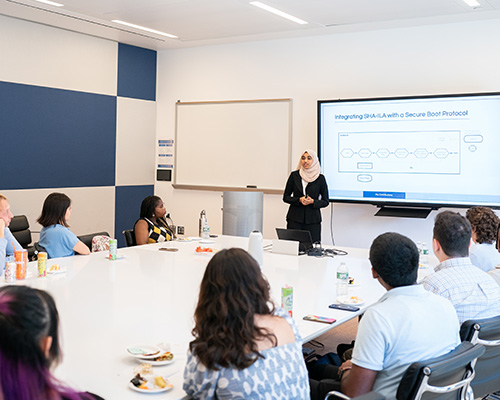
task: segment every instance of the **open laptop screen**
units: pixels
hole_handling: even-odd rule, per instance
[[[312,238],[310,232],[306,230],[287,229],[281,228],[276,228],[277,235],[280,240],[284,240],[299,241],[299,253],[304,253],[308,251],[312,246]]]

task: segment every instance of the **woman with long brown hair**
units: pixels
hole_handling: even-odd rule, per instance
[[[270,288],[256,261],[245,250],[233,248],[218,252],[208,264],[201,284],[199,298],[195,313],[194,339],[190,344],[187,363],[184,374],[184,390],[195,399],[262,399],[266,398],[279,399],[309,399],[309,386],[307,372],[302,354],[302,340],[292,319],[281,309],[276,309],[270,297]]]

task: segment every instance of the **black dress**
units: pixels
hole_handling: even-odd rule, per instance
[[[321,173],[316,180],[308,183],[305,189],[306,194],[314,200],[313,204],[305,206],[300,203],[300,198],[304,196],[304,192],[301,177],[298,170],[291,173],[287,181],[283,196],[283,202],[290,204],[288,212],[286,217],[288,229],[295,229],[310,230],[313,242],[320,242],[321,238],[321,223],[322,219],[320,209],[329,205],[328,194],[328,187],[324,176]]]

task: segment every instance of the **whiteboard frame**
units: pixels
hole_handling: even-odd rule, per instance
[[[175,161],[174,166],[174,182],[172,186],[176,189],[198,190],[217,191],[254,191],[263,192],[266,194],[282,194],[284,190],[265,188],[261,188],[238,186],[215,186],[179,184],[177,182],[177,169],[178,151],[177,146],[178,140],[179,106],[184,105],[222,104],[235,103],[249,103],[284,102],[288,102],[289,107],[288,122],[289,126],[288,139],[287,147],[288,146],[287,162],[289,171],[292,171],[291,163],[292,141],[292,130],[293,102],[292,98],[283,98],[279,99],[265,99],[243,100],[232,100],[210,101],[186,102],[176,101],[175,122],[175,134],[174,157]]]

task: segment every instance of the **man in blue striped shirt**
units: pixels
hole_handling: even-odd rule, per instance
[[[458,213],[450,211],[443,211],[436,216],[433,234],[433,250],[440,263],[434,270],[435,272],[424,279],[423,284],[424,288],[449,299],[455,308],[460,323],[470,319],[487,318],[500,315],[500,287],[491,276],[472,264],[469,257],[469,248],[472,230],[469,221]]]

